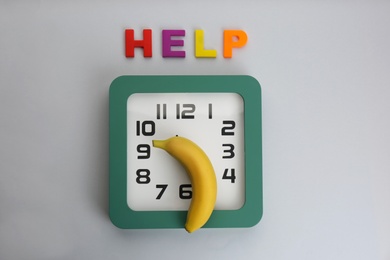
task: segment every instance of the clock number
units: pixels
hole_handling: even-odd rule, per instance
[[[136,121],[136,135],[139,136],[142,134],[142,135],[147,136],[153,136],[155,133],[155,123],[152,121],[150,121],[146,120],[148,121],[144,121],[141,123],[140,121]]]
[[[167,119],[167,104],[162,104],[162,119]],[[157,104],[157,119],[161,119],[161,104]]]
[[[192,197],[192,188],[191,184],[183,184],[179,186],[179,197],[182,199],[191,199]]]
[[[222,156],[223,159],[229,159],[234,158],[235,154],[234,152],[234,148],[235,148],[233,144],[222,144],[223,147],[228,147],[230,148],[222,151],[225,153],[229,153],[229,155]]]
[[[209,103],[208,106],[208,118],[211,119],[212,119],[212,103]]]
[[[230,169],[226,168],[224,171],[222,178],[222,179],[226,180],[230,180],[232,182],[230,183],[235,183],[236,176],[235,175],[235,170],[234,168]],[[230,171],[230,175],[229,173]]]
[[[137,179],[136,177],[136,182],[139,184],[146,184],[150,183],[151,180],[149,176],[150,176],[150,170],[148,169],[139,169],[136,171]]]
[[[139,144],[137,147],[137,152],[143,155],[139,155],[138,154],[137,159],[149,159],[150,157],[151,150],[150,145],[146,144]]]
[[[223,121],[224,127],[222,127],[221,132],[222,135],[234,135],[234,133],[233,129],[235,128],[235,121],[225,120],[227,121]]]
[[[156,188],[162,189],[161,190],[157,196],[156,198],[157,200],[161,199],[161,198],[163,194],[167,188],[168,184],[158,184],[157,183]]]
[[[183,104],[182,107],[183,109],[180,113],[180,104],[176,104],[176,119],[194,119],[195,117],[196,116],[192,114],[195,112],[195,105],[193,104]]]

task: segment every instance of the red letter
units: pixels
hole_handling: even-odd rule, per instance
[[[132,29],[126,29],[125,32],[125,56],[128,57],[134,57],[134,49],[137,47],[143,48],[144,57],[152,57],[152,30],[150,29],[144,29],[143,32],[143,40],[135,40],[134,37],[134,30]]]

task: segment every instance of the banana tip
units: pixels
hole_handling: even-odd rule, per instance
[[[186,224],[184,228],[185,228],[185,229],[188,233],[192,233],[197,230],[196,228],[192,228],[187,226]]]
[[[191,231],[186,228],[185,229],[188,233],[192,233],[194,231]]]

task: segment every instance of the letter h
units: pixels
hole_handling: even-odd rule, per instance
[[[134,37],[134,30],[132,29],[126,29],[125,32],[125,56],[128,57],[134,57],[134,50],[136,47],[143,48],[143,56],[146,57],[152,57],[152,30],[150,29],[144,29],[143,32],[143,39],[141,40],[135,40]]]

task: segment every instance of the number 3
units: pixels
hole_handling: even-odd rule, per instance
[[[234,148],[235,148],[233,144],[222,144],[223,147],[229,147],[230,149],[223,150],[224,153],[229,153],[229,155],[222,156],[223,159],[229,159],[234,158],[235,154],[234,152]]]

